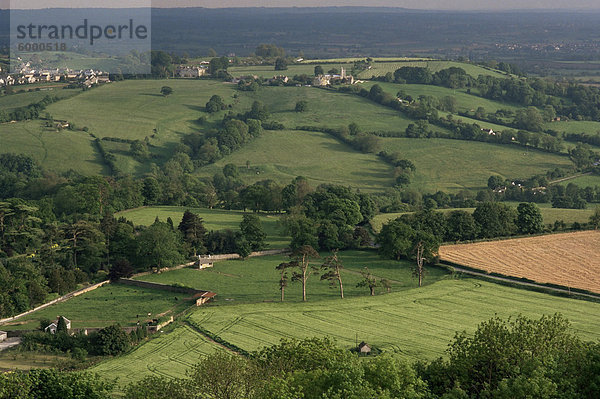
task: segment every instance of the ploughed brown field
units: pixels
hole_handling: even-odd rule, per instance
[[[542,283],[551,283],[600,293],[600,231],[596,230],[504,240],[500,241],[465,244],[446,245],[439,248],[440,259],[483,270],[532,280]]]

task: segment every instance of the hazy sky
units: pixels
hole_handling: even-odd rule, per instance
[[[151,1],[153,7],[208,7],[213,8],[236,7],[293,7],[336,6],[376,6],[402,7],[416,9],[472,10],[532,9],[600,9],[600,0],[459,0],[104,0],[100,1],[94,0],[0,0],[0,8],[8,8],[9,4],[13,8],[90,7],[105,7],[109,8],[118,7],[145,6]]]

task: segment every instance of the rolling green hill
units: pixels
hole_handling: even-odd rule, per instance
[[[272,179],[282,184],[287,184],[297,176],[305,176],[314,187],[322,183],[330,183],[354,187],[367,191],[379,191],[384,187],[390,187],[393,183],[392,168],[374,155],[360,153],[325,133],[288,130],[281,131],[265,131],[262,135],[239,150],[211,165],[201,168],[198,173],[207,176],[212,176],[227,164],[232,163],[238,166],[242,178],[249,183],[267,179]],[[246,169],[246,161],[250,161],[250,170]]]
[[[387,151],[398,151],[407,159],[412,160],[416,166],[416,172],[411,186],[426,191],[434,191],[441,190],[449,192],[455,192],[463,189],[472,190],[477,190],[485,188],[490,175],[495,174],[511,179],[530,176],[548,171],[557,167],[572,165],[568,157],[537,151],[525,151],[521,148],[495,144],[447,139],[425,139],[387,138],[382,140]]]

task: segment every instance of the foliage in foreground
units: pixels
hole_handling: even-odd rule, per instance
[[[188,372],[188,378],[172,380],[153,376],[127,386],[126,398],[143,399],[163,397],[167,391],[170,398],[183,399],[212,398],[308,399],[313,398],[513,398],[597,398],[600,394],[600,344],[583,342],[571,333],[569,322],[558,314],[535,320],[520,316],[515,319],[504,320],[495,317],[480,324],[474,334],[457,333],[448,350],[448,358],[411,365],[388,354],[359,358],[355,353],[339,347],[329,338],[311,338],[300,340],[282,340],[280,344],[265,348],[246,357],[237,356],[220,351],[208,356]],[[67,374],[45,370],[26,373],[10,373],[0,376],[0,398],[105,398],[110,389],[110,384],[104,384],[86,374]],[[18,390],[22,396],[12,395]]]

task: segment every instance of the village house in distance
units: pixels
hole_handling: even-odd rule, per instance
[[[347,75],[345,70],[342,66],[340,74],[322,74],[315,77],[313,81],[313,86],[321,87],[326,86],[333,84],[354,84],[355,82],[353,75]]]

